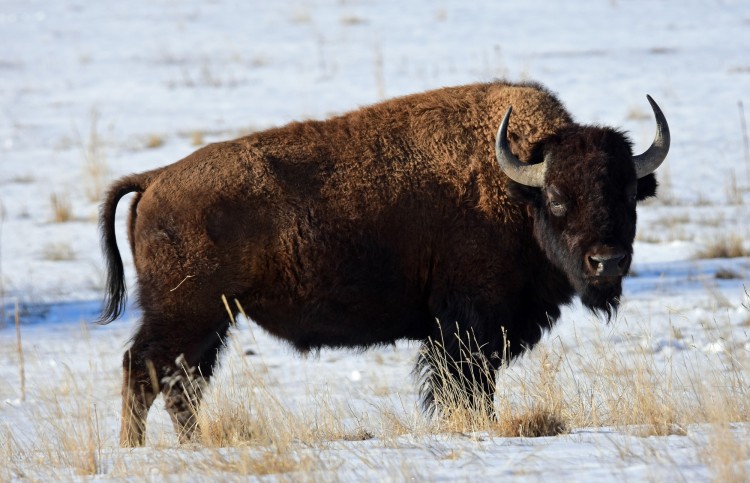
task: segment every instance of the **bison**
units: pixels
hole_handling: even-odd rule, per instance
[[[228,334],[231,317],[221,297],[237,301],[258,325],[302,351],[324,347],[368,347],[405,338],[423,342],[416,369],[425,409],[443,408],[436,395],[450,383],[457,387],[457,400],[470,408],[491,412],[496,368],[534,346],[560,316],[560,308],[578,296],[586,307],[609,318],[618,305],[623,280],[631,264],[638,201],[655,195],[657,185],[653,171],[665,160],[670,141],[667,119],[649,96],[658,129],[652,145],[642,154],[633,155],[631,142],[621,130],[575,123],[556,96],[539,84],[496,81],[441,89],[398,98],[324,120],[295,122],[227,142],[210,144],[172,165],[122,178],[111,186],[101,209],[100,226],[108,272],[106,296],[100,322],[107,323],[122,315],[126,298],[123,268],[114,230],[115,209],[122,196],[136,191],[129,215],[129,239],[135,266],[142,319],[123,361],[121,445],[143,445],[147,410],[160,391],[181,441],[189,439],[196,428],[195,412]],[[437,352],[450,363],[439,368]]]

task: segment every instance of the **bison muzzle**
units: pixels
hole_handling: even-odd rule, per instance
[[[395,99],[323,121],[297,122],[230,141],[208,145],[174,164],[148,172],[127,176],[112,185],[101,210],[100,224],[108,270],[107,294],[100,322],[107,323],[122,315],[126,297],[123,267],[115,236],[114,219],[118,200],[127,193],[137,192],[130,210],[129,238],[137,275],[138,301],[143,317],[123,360],[122,445],[143,445],[147,411],[160,391],[181,440],[188,440],[194,432],[201,389],[210,379],[231,323],[221,296],[237,301],[257,324],[303,351],[324,347],[367,347],[403,339],[423,341],[416,370],[425,409],[450,410],[440,394],[450,385],[457,401],[469,408],[491,413],[496,371],[505,361],[534,346],[560,316],[560,309],[577,295],[587,307],[610,318],[617,305],[632,258],[637,201],[656,195],[654,171],[666,157],[670,139],[666,118],[650,96],[658,131],[651,147],[636,156],[625,133],[612,128],[576,124],[557,98],[539,84],[495,82],[442,89]]]

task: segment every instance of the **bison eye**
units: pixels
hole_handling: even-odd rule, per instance
[[[555,200],[550,200],[549,204],[550,210],[553,215],[557,217],[561,217],[565,215],[567,211],[567,206],[563,203],[559,201]]]

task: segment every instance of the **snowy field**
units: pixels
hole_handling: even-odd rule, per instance
[[[150,479],[195,480],[203,478],[376,481],[426,480],[637,481],[746,481],[750,472],[750,256],[750,157],[744,120],[750,119],[750,4],[745,1],[452,1],[299,0],[290,2],[160,1],[104,2],[7,0],[0,5],[0,361],[0,480]],[[329,351],[303,358],[246,320],[240,320],[200,418],[216,433],[181,447],[162,406],[152,408],[145,449],[118,448],[122,353],[139,318],[135,308],[110,326],[93,325],[103,293],[104,272],[96,221],[100,193],[113,178],[174,162],[204,144],[304,118],[323,118],[397,95],[497,78],[540,81],[558,94],[578,122],[620,126],[629,132],[639,153],[652,142],[655,124],[645,96],[650,93],[666,113],[672,133],[671,153],[656,175],[662,186],[658,198],[640,206],[634,266],[618,318],[607,326],[576,304],[565,310],[558,326],[533,353],[500,372],[497,402],[499,413],[513,416],[538,409],[554,412],[567,425],[564,434],[544,437],[509,437],[494,426],[448,430],[420,417],[411,371],[418,347],[406,344],[364,352]],[[127,200],[120,203],[118,237],[124,243]],[[128,250],[123,250],[129,286],[135,281]],[[14,311],[17,303],[21,342],[19,348]]]

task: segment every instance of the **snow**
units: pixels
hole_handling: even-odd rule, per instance
[[[149,423],[149,447],[132,451],[117,448],[121,355],[138,320],[136,309],[109,326],[92,326],[102,296],[104,273],[96,228],[97,202],[90,195],[100,181],[174,162],[194,150],[193,137],[201,144],[303,118],[323,118],[386,98],[438,87],[500,78],[538,80],[556,92],[579,122],[620,126],[630,132],[637,152],[648,147],[655,126],[645,96],[650,93],[664,110],[672,131],[672,149],[660,172],[660,199],[640,205],[633,277],[626,282],[624,302],[616,320],[606,325],[574,303],[541,347],[564,358],[568,391],[610,354],[636,365],[643,354],[651,358],[657,375],[687,367],[688,376],[709,382],[736,367],[746,371],[749,352],[747,294],[750,258],[697,259],[694,254],[718,239],[734,236],[750,250],[750,159],[745,158],[739,101],[750,104],[750,5],[740,0],[542,2],[317,0],[287,2],[173,1],[92,2],[31,0],[4,3],[0,13],[0,292],[0,456],[0,479],[64,479],[76,476],[75,449],[54,450],[53,464],[40,463],[50,435],[79,431],[92,402],[102,438],[98,479],[120,479],[135,475],[193,480],[198,474],[233,477],[218,461],[245,457],[248,448],[179,447],[163,410],[154,407]],[[393,434],[377,429],[378,415],[391,410],[406,420],[419,419],[411,370],[417,346],[405,344],[363,352],[327,351],[304,359],[257,328],[242,323],[233,335],[238,347],[226,359],[215,385],[222,388],[211,397],[243,396],[243,361],[257,359],[278,399],[305,414],[326,398],[345,408],[346,424],[356,426],[358,418],[375,437],[364,441],[331,441],[295,450],[317,462],[312,470],[276,474],[279,478],[366,480],[400,479],[469,480],[484,478],[591,481],[681,478],[687,480],[725,479],[729,470],[746,475],[750,453],[746,444],[723,466],[704,454],[718,439],[745,442],[750,430],[748,422],[731,423],[722,434],[711,423],[690,424],[685,435],[641,436],[635,428],[596,426],[570,428],[569,434],[540,438],[507,438],[489,434]],[[501,380],[514,385],[532,376],[541,356],[530,354],[501,375]],[[27,395],[22,401],[13,311],[19,302]],[[67,194],[72,210],[72,221],[55,223],[50,195]],[[118,213],[118,237],[125,239],[125,199]],[[122,250],[131,287],[134,275],[128,250]],[[90,159],[107,168],[105,177],[96,176]]]

